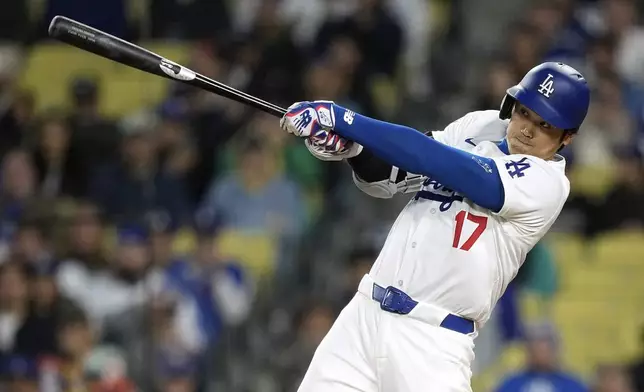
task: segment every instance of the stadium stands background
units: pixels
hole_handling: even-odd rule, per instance
[[[473,391],[494,391],[505,378],[534,362],[534,341],[547,341],[560,370],[580,379],[591,390],[601,392],[644,392],[644,233],[644,30],[641,1],[624,0],[91,0],[3,0],[0,28],[0,380],[7,391],[295,391],[315,348],[375,257],[391,223],[409,197],[381,200],[367,198],[352,185],[348,165],[315,161],[299,141],[280,132],[277,119],[213,95],[135,70],[46,39],[47,26],[54,15],[63,14],[134,42],[217,80],[284,106],[301,99],[331,99],[364,114],[424,129],[440,129],[468,111],[498,108],[505,90],[535,64],[546,59],[564,61],[582,70],[594,88],[590,114],[572,146],[564,150],[573,191],[554,229],[533,251],[478,339]],[[528,391],[555,391],[559,389],[540,383]]]

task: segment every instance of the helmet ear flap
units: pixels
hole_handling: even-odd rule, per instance
[[[506,119],[510,119],[511,117],[513,108],[516,102],[516,99],[511,96],[509,95],[511,94],[506,94],[503,99],[501,103],[499,114],[500,119],[504,120]]]

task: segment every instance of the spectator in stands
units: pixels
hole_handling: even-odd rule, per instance
[[[640,356],[628,367],[629,375],[632,380],[635,392],[644,392],[644,356],[640,354]],[[640,336],[639,342],[640,348],[644,346],[644,324],[640,329]]]
[[[202,208],[222,212],[222,229],[244,233],[263,233],[270,238],[274,238],[278,251],[276,264],[258,266],[258,270],[264,273],[275,271],[285,276],[292,271],[297,242],[302,234],[306,218],[300,188],[277,167],[275,156],[266,143],[256,138],[250,137],[240,141],[237,166],[236,170],[214,181],[202,202]]]
[[[636,389],[634,389],[629,375],[623,367],[619,365],[603,365],[598,368],[596,374],[596,379],[591,392],[636,392]]]
[[[510,60],[513,65],[514,75],[514,80],[518,80],[530,70],[534,65],[539,63],[543,55],[544,48],[544,44],[538,30],[532,26],[521,23],[514,26],[509,32],[509,56]]]
[[[292,81],[300,81],[305,67],[300,50],[294,42],[289,28],[281,24],[277,14],[279,0],[265,0],[260,3],[252,31],[244,39],[244,46],[242,50],[243,60],[246,64],[250,72],[251,78],[246,90],[249,93],[277,103],[286,104],[302,94],[300,83],[293,83]]]
[[[500,103],[504,97],[508,88],[516,84],[515,75],[512,68],[512,65],[504,61],[493,61],[487,68],[486,76],[480,89],[480,95],[475,103],[475,109],[480,110],[498,110]]]
[[[251,120],[245,130],[253,137],[263,140],[271,154],[275,156],[280,169],[284,171],[286,176],[295,181],[302,190],[306,199],[310,219],[314,220],[316,214],[320,212],[323,181],[325,165],[320,161],[312,156],[303,143],[298,143],[283,132],[276,132],[276,126],[273,116],[258,112]],[[236,160],[236,146],[232,145],[225,149],[223,156],[222,170],[233,170]]]
[[[556,258],[553,251],[546,242],[538,242],[527,255],[525,261],[514,280],[522,292],[535,296],[539,300],[542,307],[540,310],[540,316],[548,319],[550,301],[554,298],[559,291],[560,284]]]
[[[314,46],[315,53],[322,54],[329,54],[333,62],[342,66],[345,71],[345,75],[350,75],[351,90],[348,96],[360,106],[366,115],[377,115],[378,108],[372,93],[373,82],[380,78],[391,81],[395,78],[402,55],[403,33],[399,25],[386,8],[383,0],[361,0],[358,8],[360,11],[340,20],[329,20],[323,25],[318,33]]]
[[[145,390],[163,390],[159,388],[169,379],[174,379],[173,375],[164,372],[177,369],[164,368],[161,364],[171,365],[185,364],[184,360],[195,365],[202,359],[201,352],[196,352],[186,346],[184,333],[177,326],[176,319],[178,304],[176,295],[168,292],[157,296],[148,303],[145,310],[145,322],[139,325],[137,337],[129,341],[128,349],[131,357],[130,364],[140,386]],[[182,376],[187,376],[193,381],[194,372],[187,374],[183,373]]]
[[[155,369],[158,376],[156,383],[156,389],[160,392],[193,392],[197,391],[197,381],[198,377],[199,363],[193,358],[189,356],[177,355],[168,351],[160,353],[156,361],[157,368]]]
[[[131,392],[138,392],[139,390],[129,377],[127,364],[125,359],[123,350],[115,346],[99,345],[94,348],[86,360],[85,371],[89,391]]]
[[[316,97],[315,99],[331,100],[356,110],[361,110],[360,106],[351,96],[353,86],[357,76],[358,68],[361,58],[357,47],[355,41],[347,37],[338,37],[332,41],[326,54],[320,59],[312,64],[305,74],[304,83],[306,90],[306,96]]]
[[[28,314],[28,292],[26,267],[16,262],[7,262],[0,265],[0,360],[11,353],[15,347],[15,341],[19,328],[26,318]]]
[[[337,304],[336,310],[341,310],[346,306],[355,295],[356,289],[364,275],[368,273],[376,259],[379,252],[375,249],[371,247],[359,247],[351,251],[348,258],[346,273],[343,284],[342,291]]]
[[[543,390],[555,392],[584,392],[588,391],[587,387],[576,377],[562,370],[559,355],[558,338],[552,328],[548,325],[531,326],[526,330],[527,368],[504,379],[495,390],[499,392],[517,392]]]
[[[159,109],[161,121],[158,128],[158,139],[157,137],[159,159],[162,169],[170,175],[182,180],[187,181],[190,174],[193,169],[197,159],[194,149],[193,142],[190,138],[192,133],[188,126],[189,114],[186,102],[175,99],[164,102]]]
[[[127,13],[127,0],[121,0],[99,1],[90,5],[83,0],[48,0],[45,4],[45,8],[41,25],[38,30],[39,35],[46,35],[47,27],[54,16],[59,15],[63,15],[80,21],[116,36],[127,39],[128,28]]]
[[[30,300],[29,313],[17,332],[14,352],[30,358],[40,358],[44,356],[53,356],[58,354],[56,333],[59,316],[68,308],[75,306],[67,299],[61,296],[56,285],[55,276],[56,269],[54,264],[41,264],[29,268],[29,292]]]
[[[223,0],[197,0],[187,1],[165,0],[151,0],[149,8],[149,20],[152,39],[171,39],[194,40],[209,39],[224,33],[230,28],[230,20],[227,6],[229,3]]]
[[[35,100],[32,92],[27,90],[21,90],[6,99],[11,101],[7,107],[0,110],[0,136],[3,140],[0,144],[0,159],[2,159],[6,153],[12,149],[20,147],[25,143],[34,121],[35,104]],[[0,90],[2,90],[2,77],[0,69]],[[0,57],[4,56],[3,55],[0,48]]]
[[[128,130],[122,146],[122,159],[103,168],[93,179],[91,186],[91,196],[109,217],[118,221],[141,221],[147,213],[161,209],[171,215],[172,219],[180,222],[190,215],[190,203],[182,181],[157,168],[157,147],[154,134],[149,124],[141,124]]]
[[[176,320],[180,325],[181,331],[185,340],[185,345],[194,351],[204,350],[210,338],[210,332],[204,320],[206,317],[205,312],[212,312],[212,309],[204,308],[201,300],[203,296],[202,287],[197,285],[206,278],[201,271],[193,270],[189,264],[190,255],[176,254],[174,249],[176,233],[179,228],[178,222],[172,221],[168,215],[163,213],[158,213],[150,216],[149,225],[152,262],[152,274],[153,296],[161,295],[165,292],[171,292],[178,303]]]
[[[325,301],[315,300],[303,301],[303,305],[295,316],[295,321],[294,323],[296,331],[294,338],[289,346],[273,359],[273,363],[276,367],[277,374],[277,378],[282,385],[284,391],[295,391],[300,383],[306,371],[316,349],[324,337],[329,331],[336,317],[333,307]]]
[[[341,21],[329,21],[322,26],[316,39],[315,48],[317,53],[324,53],[329,46],[330,42],[339,35],[348,36],[355,40],[364,60],[363,64],[367,73],[382,74],[393,77],[399,65],[403,44],[403,33],[399,24],[387,8],[384,0],[360,0],[356,12]]]
[[[617,49],[618,41],[613,35],[601,35],[590,43],[587,59],[586,74],[588,79],[594,85],[601,83],[602,79],[607,78],[614,79],[619,86],[622,95],[621,100],[624,107],[630,114],[633,119],[641,118],[644,111],[644,85],[635,83],[627,79],[622,75],[617,67]]]
[[[77,307],[67,307],[60,314],[60,319],[56,330],[58,346],[60,350],[60,355],[56,364],[58,379],[60,383],[57,387],[63,390],[105,390],[103,388],[91,389],[97,382],[96,378],[101,375],[92,374],[91,363],[100,348],[98,336],[86,314]],[[124,378],[117,369],[106,365],[102,370],[104,374],[110,375],[117,378]],[[120,392],[134,392],[134,388],[126,383],[119,383],[117,388],[107,390],[114,390]]]
[[[39,186],[39,192],[43,198],[68,197],[82,197],[86,195],[87,181],[87,173],[84,163],[80,159],[78,152],[71,149],[70,141],[71,131],[63,113],[56,111],[52,111],[44,115],[41,119],[41,123],[38,132],[38,138],[33,157],[37,171]]]
[[[77,201],[65,239],[66,244],[63,249],[62,260],[66,265],[73,265],[84,270],[89,274],[93,272],[104,272],[108,266],[108,261],[105,253],[104,244],[105,229],[104,226],[104,218],[96,205],[89,201],[81,199]]]
[[[4,362],[0,364],[0,386],[3,391],[12,392],[41,392],[42,390],[39,385],[39,374],[38,365],[35,359],[17,355],[13,355],[7,358]]]
[[[183,330],[187,330],[190,319],[196,317],[190,328],[197,328],[198,332],[183,332],[185,339],[190,338],[194,342],[183,346],[193,346],[193,351],[198,351],[207,345],[211,352],[218,352],[223,332],[237,328],[245,322],[249,316],[252,306],[254,290],[249,278],[241,265],[230,257],[226,257],[218,251],[217,239],[220,222],[216,215],[208,211],[201,211],[196,215],[195,224],[197,239],[197,246],[193,255],[164,257],[165,264],[158,264],[163,253],[173,255],[168,246],[157,247],[156,267],[165,290],[175,292],[175,296],[182,299],[183,305],[179,304],[177,316],[183,323]],[[155,241],[169,243],[166,229],[165,233],[159,230],[153,236]],[[186,313],[190,309],[197,311]],[[188,308],[187,303],[192,304]]]
[[[584,6],[573,0],[548,0],[536,2],[525,20],[539,31],[540,37],[544,45],[544,61],[561,61],[578,69],[583,66],[588,45],[593,37],[594,29],[584,16],[583,12],[578,12]]]
[[[172,269],[176,263],[182,262],[182,256],[175,254],[174,248],[177,231],[180,227],[177,222],[172,220],[168,213],[161,211],[157,211],[149,214],[146,218],[146,223],[150,233],[150,245],[152,261],[154,267],[160,270]]]
[[[169,99],[176,105],[187,110],[186,116],[191,134],[188,138],[193,141],[197,160],[196,165],[192,173],[190,183],[192,194],[199,198],[203,195],[212,177],[220,173],[220,155],[226,144],[233,135],[246,120],[250,109],[244,105],[214,94],[178,83],[173,85]],[[235,51],[228,48],[229,45],[219,42],[208,41],[205,43],[195,44],[191,49],[188,65],[197,72],[245,91],[251,72],[243,66],[238,64],[233,65],[228,58],[234,55]]]
[[[2,162],[0,181],[1,181],[0,192],[0,262],[5,258],[9,251],[9,245],[18,224],[25,210],[35,203],[36,176],[32,162],[28,153],[22,150],[11,150],[4,158]]]
[[[92,75],[79,75],[70,82],[69,93],[72,105],[72,110],[68,119],[71,130],[71,150],[77,152],[86,167],[88,173],[93,174],[100,167],[112,161],[117,160],[121,136],[115,123],[112,119],[107,118],[100,113],[100,100],[102,92],[98,78]]]
[[[617,69],[621,76],[630,82],[644,87],[644,71],[640,65],[644,62],[644,27],[637,24],[638,20],[635,0],[601,0],[603,14],[605,21],[605,31],[617,39],[616,54],[616,63]]]
[[[644,168],[641,155],[631,147],[621,153],[615,173],[615,185],[608,193],[596,212],[589,217],[590,223],[596,225],[593,232],[601,232],[611,230],[634,228],[644,228],[644,206],[642,202],[644,198]]]
[[[197,248],[190,267],[197,278],[191,285],[195,290],[194,295],[201,304],[201,312],[204,319],[204,324],[210,326],[212,336],[223,328],[240,326],[250,316],[255,288],[251,279],[238,261],[221,253],[218,242],[222,223],[219,216],[216,212],[201,210],[196,218]]]
[[[588,117],[583,126],[582,130],[576,138],[575,145],[571,147],[573,151],[576,165],[604,168],[611,167],[615,162],[615,152],[632,144],[635,133],[635,123],[624,104],[619,77],[615,74],[602,74],[596,82],[597,90],[594,96],[594,101],[591,105]]]
[[[600,75],[616,73],[615,54],[617,42],[614,36],[608,34],[604,34],[595,38],[590,44],[587,53],[587,60],[585,77],[590,81],[596,82]]]
[[[46,266],[54,262],[54,256],[51,241],[51,237],[47,228],[45,228],[47,222],[42,219],[37,220],[29,217],[22,219],[17,228],[14,234],[12,244],[12,259],[26,265],[30,265],[35,267]]]
[[[19,0],[9,0],[3,3],[3,8],[5,9],[0,16],[0,41],[13,41],[24,42],[28,40],[32,32],[32,26],[29,19],[29,3]]]
[[[94,324],[101,328],[117,327],[124,312],[144,304],[149,294],[145,282],[150,261],[149,251],[145,232],[136,224],[119,226],[117,244],[109,273],[93,270],[79,263],[68,262],[61,265],[57,274],[57,281],[61,292],[80,306]]]

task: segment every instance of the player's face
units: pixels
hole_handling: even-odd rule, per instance
[[[552,158],[562,145],[568,145],[572,140],[574,134],[566,133],[561,129],[555,127],[549,124],[534,112],[521,104],[517,104],[514,108],[508,130],[507,138],[510,151],[513,154],[523,154],[535,156],[547,160]]]

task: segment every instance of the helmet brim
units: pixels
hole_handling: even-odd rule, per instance
[[[525,90],[520,84],[507,89],[507,94],[523,105],[537,114],[545,121],[549,124],[557,128],[564,130],[575,129],[577,125],[565,117],[565,113],[559,113],[559,111],[549,103],[547,98],[537,92]]]

